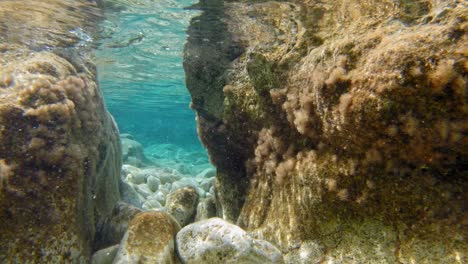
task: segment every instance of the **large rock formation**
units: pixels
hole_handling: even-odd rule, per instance
[[[88,49],[95,23],[99,16],[99,10],[93,1],[66,1],[60,0],[38,1],[0,1],[0,263],[88,263],[97,221],[109,214],[119,197],[118,182],[120,171],[120,145],[116,126],[105,108],[96,80],[95,70],[88,58]]]
[[[467,4],[463,1],[344,1],[233,1],[207,0],[199,4],[204,14],[192,20],[184,62],[193,108],[197,113],[199,135],[217,169],[216,193],[220,216],[237,223],[243,228],[280,246],[290,263],[308,263],[337,260],[347,263],[461,263],[467,251],[467,217],[463,204],[466,199],[467,179],[463,163],[467,158],[467,123],[466,88],[468,64]]]

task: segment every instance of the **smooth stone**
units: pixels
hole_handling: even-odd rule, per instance
[[[191,187],[195,189],[198,189],[198,185],[194,179],[192,178],[184,178],[172,183],[171,192],[172,192],[178,189],[186,187]]]
[[[147,198],[150,199],[157,200],[161,205],[165,205],[166,203],[166,193],[165,195],[162,191],[158,190],[157,192],[149,197]]]
[[[199,173],[196,177],[205,178],[211,178],[216,176],[216,170],[213,168],[208,168]]]
[[[177,173],[173,173],[175,172],[170,173],[166,172],[164,172],[157,176],[160,180],[161,184],[170,183],[172,183],[180,179],[182,177]]]
[[[140,143],[134,140],[127,138],[121,138],[122,151],[122,155],[124,163],[127,163],[127,160],[131,157],[133,157],[141,161],[142,161],[146,158],[144,158],[143,147]]]
[[[201,198],[198,204],[197,209],[195,221],[196,222],[214,217],[216,216],[216,204],[213,198],[211,197],[202,199]]]
[[[97,250],[111,246],[119,243],[127,230],[128,224],[132,219],[136,215],[142,211],[138,208],[130,204],[122,202],[118,202],[113,209],[111,214],[106,218],[102,221],[98,222],[96,230],[96,234],[94,244],[94,249]]]
[[[149,199],[143,203],[142,208],[145,210],[159,209],[163,207],[162,206],[157,200]]]
[[[191,224],[185,227],[177,234],[176,238],[177,250],[183,263],[189,264],[196,263],[212,264],[223,263],[250,264],[265,263],[284,263],[282,253],[269,242],[252,238],[249,234],[237,226],[229,223],[219,218],[212,218]]]
[[[153,176],[159,179],[161,184],[170,183],[171,183],[180,179],[181,177],[180,173],[176,171],[172,170],[164,169],[156,167],[147,167],[149,168],[142,169],[140,172],[146,180],[149,176]],[[160,164],[161,168],[167,166],[167,164]]]
[[[182,227],[192,222],[194,219],[199,196],[196,190],[192,187],[185,187],[183,188],[177,189],[169,194],[167,198],[166,203],[167,212],[173,216],[177,220]]]
[[[145,184],[140,184],[135,186],[135,190],[145,199],[152,194],[152,192],[149,187]]]
[[[170,183],[165,183],[164,185],[160,185],[158,191],[160,191],[164,193],[166,195],[168,195],[169,194],[172,187],[172,184]]]
[[[121,195],[121,200],[125,202],[135,206],[139,208],[141,208],[143,201],[143,196],[142,198],[135,189],[132,184],[129,183],[123,180],[119,180],[119,188]]]
[[[147,184],[149,188],[152,192],[156,192],[158,189],[160,184],[160,180],[154,176],[149,176],[147,179]]]
[[[113,261],[115,257],[119,247],[119,243],[115,245],[111,246],[97,251],[93,254],[91,260],[91,264],[112,264]]]
[[[122,164],[122,170],[121,168],[122,173],[125,178],[128,177],[128,174],[136,174],[140,172],[142,170],[139,168],[128,164],[124,164],[123,166]]]
[[[175,251],[175,243],[174,238],[176,234],[180,229],[179,225],[173,217],[166,213],[158,211],[149,211],[137,214],[131,222],[125,235],[120,244],[119,249],[114,260],[113,264],[133,264],[160,263],[171,264],[180,263]]]
[[[204,198],[206,197],[206,193],[202,188],[198,187],[197,189],[197,193],[198,193],[200,198]]]
[[[139,159],[135,157],[128,157],[124,162],[127,164],[131,165],[135,167],[138,167],[139,168],[144,166],[144,163]]]
[[[128,177],[128,181],[133,183],[136,184],[141,184],[146,183],[146,181],[147,175],[140,171],[140,172],[135,173],[131,173]]]
[[[206,191],[204,192],[209,192],[210,188],[213,186],[215,178],[213,177],[211,178],[207,178],[203,179],[200,183],[200,187],[204,189]]]

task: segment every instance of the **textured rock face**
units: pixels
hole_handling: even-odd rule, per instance
[[[206,198],[200,199],[199,204],[198,202],[196,213],[195,222],[211,218],[216,216],[216,204],[214,198],[210,197],[211,198]]]
[[[137,167],[143,167],[152,163],[145,156],[143,152],[143,148],[141,144],[132,138],[125,137],[121,137],[122,151],[122,155],[123,163],[128,164],[130,164]]]
[[[278,2],[238,1],[223,2],[214,0],[204,2],[205,13],[192,22],[189,41],[184,52],[188,87],[193,97],[193,108],[197,113],[199,134],[217,168],[216,194],[220,216],[238,223],[241,227],[278,245],[293,263],[328,260],[363,263],[460,262],[466,255],[466,214],[463,210],[467,180],[462,166],[467,157],[466,141],[467,123],[466,91],[468,6],[462,1],[324,1]]]
[[[96,251],[93,255],[91,259],[91,264],[112,264],[113,261],[117,253],[119,246],[118,244],[113,246]]]
[[[201,263],[207,264],[224,263],[249,264],[262,263],[283,263],[283,258],[280,251],[268,242],[262,240],[254,239],[242,229],[219,218],[212,218],[207,220],[202,221],[191,224],[183,228],[177,235],[177,250],[183,262],[188,264]]]
[[[129,222],[142,210],[130,204],[123,202],[118,202],[112,211],[110,215],[101,221],[97,224],[95,241],[94,244],[94,250],[96,250],[111,246],[120,243],[124,235],[127,230]]]
[[[97,221],[110,213],[119,196],[118,183],[120,167],[120,146],[117,128],[104,106],[101,94],[95,80],[95,70],[87,59],[87,52],[82,39],[77,36],[77,29],[91,34],[98,12],[96,4],[91,1],[0,1],[0,8],[0,234],[0,262],[5,263],[88,263]]]
[[[138,214],[131,222],[127,231],[121,243],[117,254],[113,263],[118,264],[141,263],[165,263],[169,264],[176,263],[180,263],[175,253],[175,247],[174,242],[176,233],[180,230],[180,226],[174,218],[166,213],[162,212],[151,211]]]
[[[185,226],[193,221],[195,217],[199,196],[195,188],[191,187],[185,187],[183,188],[177,189],[169,194],[167,198],[166,204],[167,212],[173,216],[177,220],[181,226]]]

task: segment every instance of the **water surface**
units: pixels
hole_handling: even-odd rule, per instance
[[[172,144],[187,150],[203,151],[196,133],[196,126],[194,114],[189,108],[190,98],[185,86],[185,77],[182,65],[183,59],[183,47],[186,40],[186,30],[192,17],[198,15],[197,11],[189,10],[185,8],[195,3],[191,0],[165,0],[161,1],[141,0],[125,1],[107,1],[105,9],[105,19],[101,24],[101,38],[95,60],[97,65],[99,82],[105,98],[108,109],[114,116],[122,133],[129,133],[145,146],[157,144]]]

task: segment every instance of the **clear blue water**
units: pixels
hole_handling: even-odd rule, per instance
[[[186,39],[186,30],[192,17],[198,15],[197,11],[183,9],[197,2],[190,0],[164,0],[158,1],[144,0],[106,1],[112,4],[107,6],[104,20],[101,24],[101,38],[99,47],[95,55],[95,62],[97,66],[100,86],[103,91],[107,107],[116,120],[121,133],[130,133],[141,143],[146,147],[158,144],[171,144],[183,149],[193,151],[204,151],[199,142],[196,131],[195,114],[189,109],[190,97],[185,85],[185,78],[182,65],[183,59],[183,49]]]

